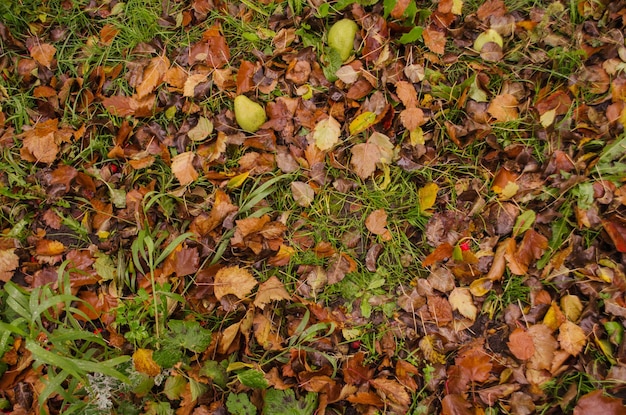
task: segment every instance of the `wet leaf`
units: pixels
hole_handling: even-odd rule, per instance
[[[257,284],[256,280],[248,270],[235,265],[235,266],[226,267],[221,269],[216,273],[215,278],[214,294],[218,300],[228,294],[232,294],[241,299],[245,298]]]

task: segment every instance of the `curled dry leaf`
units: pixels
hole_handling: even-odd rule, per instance
[[[214,283],[214,293],[217,299],[219,300],[227,294],[232,294],[241,299],[245,298],[257,284],[256,280],[248,270],[235,266],[229,266],[221,269],[216,273]]]
[[[170,60],[164,55],[159,56],[151,59],[147,67],[144,69],[142,82],[138,85],[136,90],[137,98],[140,99],[145,97],[154,91],[159,84],[163,81],[166,73],[170,65]]]

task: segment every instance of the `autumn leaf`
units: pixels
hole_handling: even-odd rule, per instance
[[[453,309],[458,311],[462,315],[472,321],[475,321],[478,311],[477,307],[474,304],[473,298],[471,294],[469,289],[464,287],[455,287],[450,293],[448,299]]]
[[[289,300],[291,297],[284,287],[284,284],[275,276],[273,276],[259,286],[254,302],[255,306],[261,309],[264,309],[266,305],[272,301]]]
[[[490,115],[494,118],[496,122],[504,122],[513,121],[519,118],[518,109],[517,107],[519,103],[516,97],[510,94],[502,94],[494,97],[487,110]]]
[[[376,235],[382,236],[383,240],[390,240],[392,236],[388,229],[386,228],[387,224],[387,214],[384,209],[377,209],[369,214],[365,221],[366,228],[371,232]]]
[[[170,65],[170,60],[164,55],[152,58],[143,72],[143,79],[136,89],[137,99],[141,99],[152,93],[161,82],[163,82],[165,75]]]
[[[66,248],[65,248],[64,244],[58,241],[43,239],[36,242],[36,254],[44,256],[53,256],[58,255],[64,252]]]
[[[369,381],[370,385],[374,388],[383,399],[391,400],[402,407],[407,409],[410,404],[411,400],[410,396],[402,384],[392,379],[376,378]]]
[[[352,156],[350,162],[353,167],[356,174],[362,179],[366,179],[372,175],[376,170],[376,163],[380,161],[381,153],[378,147],[374,144],[366,142],[355,145],[352,149]]]
[[[439,187],[436,183],[431,182],[418,189],[418,194],[419,208],[420,212],[424,213],[428,211],[435,204]]]
[[[534,355],[535,349],[532,337],[527,331],[521,328],[516,328],[509,336],[509,340],[507,344],[512,354],[517,358],[521,360],[528,360]]]
[[[122,96],[111,96],[103,99],[102,104],[111,114],[118,116],[123,117],[135,114],[139,107],[138,102],[134,98]]]
[[[480,343],[475,343],[463,349],[455,359],[455,363],[466,377],[471,381],[478,382],[485,382],[490,378],[491,370],[494,368],[489,355]]]
[[[160,374],[161,370],[160,366],[153,360],[153,350],[140,348],[134,352],[132,357],[133,361],[134,368],[137,372],[145,374],[152,377],[156,376]]]
[[[414,131],[426,122],[423,111],[419,108],[414,107],[412,108],[408,108],[400,112],[400,119],[403,126],[409,131]]]
[[[573,415],[626,415],[626,410],[623,402],[621,399],[605,396],[603,390],[595,390],[581,397],[578,401],[576,406],[573,411]]]
[[[225,267],[219,270],[215,275],[214,288],[214,293],[217,299],[219,300],[227,294],[232,294],[241,299],[245,298],[257,284],[256,280],[248,270],[235,265],[236,266]]]
[[[363,131],[372,126],[375,122],[376,118],[376,114],[370,111],[366,111],[357,116],[349,125],[350,135],[355,135]]]
[[[201,116],[203,117],[199,117],[198,122],[195,127],[192,128],[187,134],[187,135],[192,141],[197,142],[205,140],[213,131],[213,123],[208,118]]]
[[[557,340],[553,337],[550,329],[543,324],[536,324],[528,328],[527,332],[531,337],[534,345],[535,351],[529,362],[531,368],[539,370],[544,369],[549,370],[552,365],[556,350],[558,346]]]
[[[50,69],[54,60],[54,56],[56,52],[56,48],[49,44],[45,43],[41,44],[39,43],[30,48],[30,54],[33,59],[38,63],[46,68]]]
[[[582,350],[586,343],[586,336],[582,328],[569,320],[567,320],[560,325],[559,330],[558,340],[561,348],[573,356],[577,356]]]
[[[37,123],[34,128],[23,133],[24,139],[24,148],[28,153],[22,153],[22,158],[31,161],[46,163],[51,163],[55,161],[59,151],[59,144],[64,140],[64,136],[60,135],[60,131],[58,128],[58,119],[52,119],[39,123]]]
[[[328,117],[322,120],[317,123],[313,131],[313,138],[317,147],[323,151],[327,151],[333,148],[338,143],[342,126],[331,116]]]
[[[193,162],[195,158],[195,154],[190,151],[176,155],[172,160],[171,170],[174,175],[179,181],[182,186],[185,186],[191,183],[197,179],[199,175],[193,166]]]
[[[398,81],[395,85],[396,89],[396,93],[398,97],[402,103],[406,108],[412,108],[417,106],[418,101],[417,96],[417,92],[414,87],[412,83],[405,81]]]
[[[19,257],[14,253],[15,249],[10,249],[0,250],[0,281],[7,282],[13,277],[14,271],[18,268],[19,264]]]
[[[447,394],[442,400],[442,415],[473,415],[474,413],[471,409],[471,405],[462,395],[458,394]]]
[[[302,207],[307,207],[311,204],[315,197],[315,193],[312,187],[307,183],[302,182],[298,181],[295,181],[290,184],[293,197],[297,204]]]
[[[429,24],[423,32],[423,36],[424,42],[427,48],[431,51],[437,54],[443,55],[445,51],[446,35],[444,31],[440,28],[433,24]]]

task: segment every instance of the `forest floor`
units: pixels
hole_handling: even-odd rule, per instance
[[[287,415],[340,414],[625,414],[626,384],[626,134],[626,1],[446,0],[231,1],[227,0],[17,0],[0,3],[0,409],[9,414]]]

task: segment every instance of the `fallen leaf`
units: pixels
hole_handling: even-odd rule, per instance
[[[447,242],[445,242],[436,247],[422,262],[422,266],[427,267],[445,259],[451,258],[453,251],[454,247]]]
[[[36,246],[36,254],[44,256],[53,256],[62,254],[66,249],[63,243],[58,241],[42,239],[42,240],[37,241]]]
[[[586,343],[586,336],[582,328],[569,320],[566,320],[559,328],[559,333],[558,340],[561,348],[571,355],[576,356],[581,352]]]
[[[544,369],[549,370],[552,366],[553,361],[558,344],[556,339],[552,335],[552,330],[543,324],[536,324],[528,328],[527,332],[531,336],[535,348],[535,352],[529,362],[529,367],[533,369],[540,370]]]
[[[419,211],[423,213],[434,206],[439,188],[439,186],[435,183],[430,182],[419,189],[418,190]]]
[[[534,355],[535,349],[532,337],[527,331],[523,329],[518,327],[509,335],[509,340],[507,344],[512,354],[517,358],[521,360],[528,360]]]
[[[340,137],[341,127],[338,121],[331,116],[318,122],[313,131],[313,138],[317,147],[323,151],[327,151],[333,148],[338,142]]]
[[[427,297],[427,302],[429,311],[432,315],[434,321],[439,327],[444,326],[453,321],[453,313],[452,308],[448,300],[442,297],[436,295],[432,295]]]
[[[141,83],[136,88],[137,99],[141,99],[152,93],[161,82],[163,82],[165,75],[170,65],[170,60],[164,55],[152,58],[143,72],[143,78]]]
[[[298,181],[295,181],[290,184],[293,197],[297,204],[302,207],[306,207],[310,206],[315,197],[315,193],[313,188],[307,183],[302,182]]]
[[[284,287],[284,284],[275,276],[271,276],[270,278],[259,286],[255,299],[253,304],[260,309],[264,309],[266,305],[272,301],[289,300],[291,297]]]
[[[33,158],[32,162],[51,163],[55,161],[59,150],[59,145],[62,139],[58,125],[58,119],[52,119],[43,122],[37,123],[34,128],[23,133],[24,139],[24,148],[29,154],[22,154],[22,158]]]
[[[447,394],[442,400],[442,410],[441,415],[472,415],[475,413],[471,409],[471,405],[462,395],[458,394]]]
[[[410,404],[411,399],[405,387],[395,380],[378,378],[379,379],[373,379],[369,381],[370,384],[384,400],[390,400],[407,409]]]
[[[122,117],[130,116],[135,114],[139,107],[138,102],[134,98],[122,96],[111,96],[103,99],[102,104],[111,114]]]
[[[429,24],[423,32],[424,43],[429,50],[437,54],[443,55],[445,51],[446,35],[444,31],[440,28],[433,24]]]
[[[366,111],[357,116],[349,125],[349,129],[350,135],[355,135],[365,130],[370,127],[375,123],[376,119],[376,114],[370,111]]]
[[[56,52],[56,48],[50,44],[45,43],[34,45],[30,50],[30,54],[33,59],[38,63],[46,68],[50,69],[54,60],[54,56]]]
[[[15,249],[5,249],[0,251],[0,281],[6,282],[11,279],[15,271],[19,265],[19,257],[14,253]]]
[[[213,131],[214,127],[212,121],[205,117],[200,117],[195,127],[188,131],[187,135],[192,141],[197,142],[205,140]]]
[[[583,309],[583,305],[579,297],[571,294],[567,294],[560,298],[560,305],[564,314],[570,321],[575,322],[578,320],[582,313]]]
[[[461,369],[464,374],[470,381],[481,382],[487,381],[490,377],[491,371],[494,368],[489,355],[483,348],[482,344],[478,343],[462,349],[459,354],[455,359],[455,364]]]
[[[612,218],[607,220],[602,220],[602,225],[605,230],[609,235],[615,246],[618,251],[622,253],[626,253],[626,226],[617,219],[616,218]]]
[[[350,162],[353,167],[356,174],[362,179],[368,179],[376,170],[376,163],[380,161],[381,153],[378,147],[374,144],[368,142],[355,145],[352,149],[352,156]]]
[[[174,175],[179,181],[182,186],[186,186],[196,180],[200,176],[193,166],[193,162],[195,158],[195,153],[190,151],[182,153],[175,156],[172,160],[171,168]]]
[[[409,131],[414,131],[421,126],[426,122],[423,110],[414,106],[413,108],[408,108],[400,112],[400,119],[403,126]]]
[[[516,97],[510,94],[502,94],[495,97],[490,104],[487,111],[495,120],[497,122],[504,122],[513,121],[519,118],[518,109],[517,107],[519,103]]]
[[[132,356],[134,368],[136,371],[153,377],[158,375],[161,373],[161,369],[159,365],[152,359],[153,354],[153,350],[140,348],[135,351]]]
[[[217,299],[219,300],[227,294],[232,294],[241,299],[245,298],[257,284],[256,280],[248,270],[239,267],[240,266],[236,266],[225,267],[219,270],[215,275],[214,288],[214,293]]]
[[[417,93],[412,83],[405,81],[398,81],[395,85],[396,89],[396,93],[398,97],[406,109],[416,107],[418,102]]]
[[[387,224],[387,214],[384,209],[377,209],[369,214],[365,221],[366,228],[371,232],[376,235],[382,236],[383,240],[390,240],[392,236],[388,229],[386,228]]]
[[[472,321],[475,321],[478,311],[477,307],[474,304],[473,298],[471,294],[469,289],[464,287],[455,287],[450,293],[448,299],[453,309],[458,311],[462,315]]]
[[[596,390],[581,397],[578,401],[576,406],[573,411],[573,415],[626,415],[626,407],[621,399],[605,396],[603,390]]]

